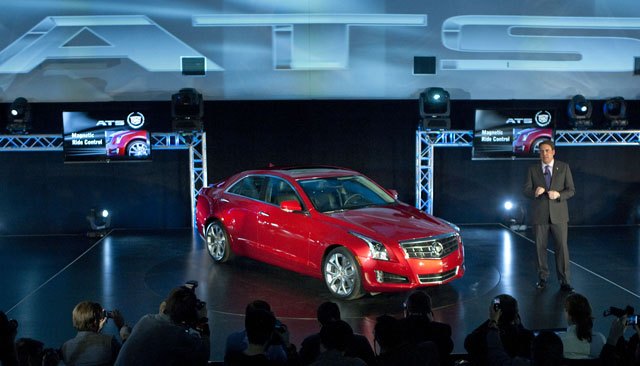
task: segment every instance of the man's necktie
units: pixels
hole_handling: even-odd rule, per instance
[[[545,165],[544,172],[544,176],[546,185],[546,189],[548,190],[550,189],[551,177],[550,167],[547,165]]]

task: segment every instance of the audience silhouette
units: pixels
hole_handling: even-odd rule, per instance
[[[464,346],[473,365],[482,366],[490,366],[488,354],[487,336],[491,327],[495,326],[499,331],[500,339],[506,353],[511,357],[519,357],[530,359],[531,345],[534,335],[532,331],[524,327],[520,317],[517,300],[513,297],[507,294],[501,294],[494,298],[490,305],[490,312],[494,309],[500,309],[500,318],[495,323],[491,318],[484,322],[465,338]]]
[[[353,334],[350,338],[348,343],[344,351],[346,356],[359,358],[364,361],[368,365],[376,365],[374,352],[367,338],[358,334]],[[306,337],[301,344],[299,355],[302,365],[310,364],[317,359],[321,351],[321,332]],[[339,307],[335,302],[328,301],[321,304],[317,310],[317,319],[322,328],[329,323],[341,320],[341,315]]]
[[[321,331],[304,338],[298,355],[295,345],[290,342],[288,328],[276,319],[267,302],[258,299],[246,305],[245,330],[227,336],[224,364],[231,366],[296,366],[300,365],[329,366],[426,366],[455,365],[485,366],[640,366],[640,328],[637,323],[637,315],[614,308],[610,312],[614,315],[607,337],[593,330],[594,319],[591,306],[586,297],[578,293],[568,294],[563,303],[568,326],[564,329],[530,331],[522,324],[516,299],[508,294],[497,295],[490,303],[487,320],[466,336],[464,343],[467,354],[451,354],[453,347],[451,325],[435,321],[430,295],[423,291],[413,291],[405,298],[403,316],[398,319],[391,315],[378,315],[373,332],[373,348],[366,337],[354,333],[350,325],[341,319],[339,304],[329,301],[321,303],[316,312]],[[9,318],[0,310],[0,366],[105,365],[223,365],[209,360],[210,345],[206,304],[197,299],[193,288],[182,286],[173,290],[161,305],[159,314],[147,314],[138,321],[129,337],[120,311],[106,312],[98,302],[84,301],[77,304],[72,313],[73,324],[79,334],[64,343],[60,349],[46,348],[42,342],[28,338],[17,338],[18,322]],[[121,331],[122,344],[114,336],[100,333],[109,317]],[[630,338],[625,338],[626,329],[634,330]]]
[[[454,348],[451,325],[435,321],[432,309],[432,301],[430,296],[423,291],[413,291],[407,298],[404,304],[404,318],[402,321],[405,335],[409,337],[414,343],[418,343],[426,341],[432,341],[436,346],[438,350],[440,364],[443,366],[449,366],[453,364],[450,358],[450,355]]]
[[[145,315],[139,320],[121,349],[115,364],[120,365],[206,365],[210,356],[210,337],[206,305],[197,298],[193,289],[185,286],[181,286],[172,290],[161,307],[162,313]]]

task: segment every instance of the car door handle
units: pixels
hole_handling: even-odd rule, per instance
[[[222,198],[221,197],[220,201],[226,203],[230,202],[228,199]]]
[[[261,211],[259,211],[258,214],[262,216],[269,217],[270,215],[268,213]]]

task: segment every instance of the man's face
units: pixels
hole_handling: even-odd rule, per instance
[[[544,164],[548,164],[552,162],[554,158],[555,152],[556,151],[550,147],[552,146],[545,144],[541,144],[539,148],[539,151],[541,159]]]

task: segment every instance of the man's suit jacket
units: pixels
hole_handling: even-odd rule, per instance
[[[546,192],[536,198],[535,191],[537,187],[545,187],[546,185],[542,169],[541,163],[539,162],[529,167],[528,172],[523,191],[525,196],[532,199],[532,209],[529,216],[531,224],[560,223],[567,223],[569,219],[567,200],[575,195],[575,188],[570,168],[568,164],[557,160],[554,160],[550,191],[556,191],[560,193],[560,197],[554,200],[550,200]]]

